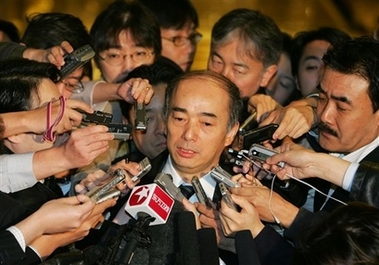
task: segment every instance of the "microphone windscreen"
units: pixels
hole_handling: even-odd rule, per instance
[[[195,219],[193,212],[185,211],[178,214],[178,220],[177,227],[178,225],[179,247],[179,256],[181,260],[180,264],[187,265],[201,265],[200,258],[200,252]]]
[[[179,202],[175,201],[169,217],[166,223],[161,225],[150,226],[148,232],[151,237],[152,243],[150,248],[148,248],[149,254],[149,265],[176,264],[180,265],[177,261],[177,256],[179,245],[178,232],[177,228],[178,214],[184,211],[183,205]]]
[[[202,228],[197,231],[198,240],[199,244],[200,256],[200,261],[202,265],[216,265],[220,264],[218,248],[217,242],[216,233],[214,228]]]

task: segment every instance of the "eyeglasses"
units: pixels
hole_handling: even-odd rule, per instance
[[[76,84],[71,84],[67,82],[63,81],[61,82],[65,85],[65,89],[66,89],[71,92],[75,94],[79,94],[79,93],[83,92],[84,88],[84,87],[81,81],[80,81]]]
[[[184,46],[185,44],[190,43],[194,45],[196,45],[202,38],[202,34],[198,32],[195,32],[187,37],[179,36],[175,36],[171,38],[168,38],[161,36],[161,38],[169,41],[173,42],[176,47]]]
[[[105,57],[101,57],[99,54],[99,58],[107,62],[111,65],[116,66],[118,66],[124,63],[126,57],[129,55],[133,62],[138,63],[143,63],[147,61],[154,53],[153,52],[141,51],[135,51],[135,52],[131,54],[111,53],[106,54]]]

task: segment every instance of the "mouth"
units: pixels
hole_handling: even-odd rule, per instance
[[[159,143],[155,146],[158,147],[167,147],[167,142],[166,141],[164,142]]]
[[[178,155],[184,158],[192,158],[198,153],[193,150],[179,147],[175,150],[177,150]]]
[[[188,70],[192,65],[193,61],[189,61],[189,62],[182,63],[181,66],[186,69]]]

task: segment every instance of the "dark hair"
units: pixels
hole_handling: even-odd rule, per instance
[[[282,36],[283,43],[282,44],[282,52],[287,54],[289,58],[291,57],[292,47],[292,36],[289,34],[285,32],[281,32]]]
[[[372,103],[373,112],[376,112],[379,108],[379,41],[370,36],[363,36],[335,46],[328,50],[326,54],[324,55],[323,60],[327,67],[344,74],[358,75],[369,83],[368,90],[368,94]]]
[[[354,202],[334,210],[326,220],[306,237],[305,242],[299,246],[293,264],[316,265],[332,265],[339,264],[343,265],[364,264],[370,264],[374,265],[379,263],[379,209],[364,203]]]
[[[210,70],[196,70],[184,74],[178,77],[171,82],[169,84],[166,90],[165,103],[164,111],[164,115],[167,120],[169,114],[171,102],[173,96],[177,90],[181,82],[191,79],[200,79],[208,82],[210,81],[217,84],[221,88],[227,92],[229,96],[229,101],[228,103],[229,109],[228,130],[230,130],[239,120],[243,106],[243,103],[240,94],[239,90],[234,83],[227,78],[222,75]]]
[[[338,43],[347,41],[352,38],[345,32],[339,29],[331,27],[322,27],[316,30],[303,31],[296,33],[293,39],[291,59],[292,68],[292,72],[295,78],[298,76],[298,71],[300,59],[303,53],[305,46],[309,43],[316,40],[323,40],[330,43],[332,47]]]
[[[136,68],[129,73],[127,77],[122,83],[132,78],[140,78],[147,79],[151,85],[155,87],[160,84],[167,84],[175,78],[183,73],[183,71],[176,64],[169,60],[166,60],[162,58],[150,65],[142,65]],[[133,105],[124,101],[120,101],[120,105],[123,116],[129,118],[129,112]]]
[[[136,44],[143,47],[153,48],[156,58],[161,54],[161,44],[160,29],[158,24],[150,10],[149,10],[137,1],[126,1],[116,1],[112,3],[102,12],[98,15],[93,24],[90,31],[91,43],[96,53],[95,60],[98,64],[99,60],[98,53],[107,49],[119,47],[119,40],[118,40],[120,32],[124,30],[130,30]]]
[[[178,30],[182,28],[188,22],[193,22],[196,29],[199,25],[199,22],[197,12],[192,3],[188,0],[138,0],[142,3],[154,14],[161,28],[167,29],[172,28]]]
[[[64,41],[68,41],[74,49],[80,48],[80,47],[90,43],[90,37],[88,31],[82,21],[77,17],[70,14],[58,13],[40,13],[38,14],[33,14],[27,17],[28,25],[21,40],[26,46],[38,49],[46,49],[60,44]]]
[[[77,17],[70,14],[60,13],[39,13],[27,17],[28,25],[21,40],[28,47],[39,49],[47,49],[59,45],[64,41],[68,41],[73,48],[77,49],[85,45],[90,44],[90,36],[87,29],[81,20]],[[86,63],[83,70],[84,74],[92,78],[92,67],[91,63]]]
[[[273,19],[263,14],[259,11],[241,8],[242,9],[235,9],[226,14],[219,19],[212,28],[211,49],[219,45],[222,45],[237,38],[243,42],[240,47],[241,51],[243,51],[249,56],[261,61],[265,67],[276,64],[280,56],[282,45],[282,36],[280,30]]]
[[[13,59],[0,62],[0,113],[23,111],[31,110],[34,97],[39,100],[38,93],[38,87],[44,79],[51,79],[54,83],[59,76],[59,71],[55,65],[48,63],[44,63],[26,59]]]
[[[18,29],[12,22],[0,19],[0,31],[4,32],[9,37],[12,42],[20,42],[19,30]]]

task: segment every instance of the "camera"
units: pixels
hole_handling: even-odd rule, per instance
[[[75,50],[71,53],[65,55],[64,58],[65,63],[62,67],[60,71],[60,80],[64,79],[77,69],[81,67],[95,56],[95,52],[90,45],[85,45]]]
[[[257,128],[252,130],[246,131],[239,131],[238,136],[238,150],[247,149],[248,149],[254,144],[263,142],[268,140],[272,140],[272,136],[279,126],[278,124],[268,124],[268,125]]]
[[[110,113],[108,113],[100,111],[95,111],[92,113],[87,113],[83,111],[79,110],[78,110],[82,115],[82,123],[91,124],[107,124],[112,122],[113,115]]]
[[[79,110],[76,111],[79,111],[82,115],[82,125],[85,126],[92,124],[100,124],[108,127],[108,131],[114,135],[114,139],[126,141],[130,139],[132,131],[132,126],[128,124],[114,123],[112,123],[113,114],[100,111],[95,111],[92,113],[87,113],[83,111]]]

